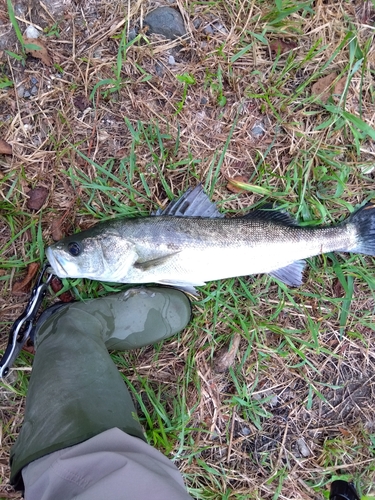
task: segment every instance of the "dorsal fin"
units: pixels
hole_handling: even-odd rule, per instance
[[[200,184],[194,188],[190,188],[178,199],[172,202],[164,209],[159,209],[152,215],[162,216],[167,215],[171,216],[190,217],[222,218],[225,216],[217,210],[216,204],[211,201],[205,193],[201,184]]]
[[[247,214],[241,217],[248,219],[259,219],[273,222],[290,226],[298,226],[297,221],[287,212],[276,208],[271,204],[266,204],[259,208],[251,211]]]

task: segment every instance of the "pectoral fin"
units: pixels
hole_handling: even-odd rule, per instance
[[[300,286],[303,282],[303,271],[306,264],[304,260],[299,260],[287,266],[273,271],[269,273],[273,277],[278,279],[284,283],[290,286]]]
[[[153,269],[162,265],[166,262],[172,257],[181,252],[179,250],[178,252],[174,252],[170,254],[161,256],[154,259],[142,262],[138,261],[134,263],[134,267],[139,270],[146,271]]]

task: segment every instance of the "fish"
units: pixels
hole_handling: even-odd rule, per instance
[[[173,202],[164,210],[159,209],[155,214],[143,217],[121,217],[99,223],[87,230],[69,236],[46,248],[46,256],[54,274],[61,278],[85,278],[108,282],[136,284],[155,283],[177,287],[196,294],[195,288],[215,280],[266,273],[290,286],[300,286],[303,281],[303,274],[307,258],[330,252],[347,252],[375,256],[375,203],[368,202],[354,212],[345,220],[337,224],[325,226],[300,226],[289,213],[269,205],[250,210],[245,216],[226,218],[204,192],[199,184],[195,189],[190,189],[179,199]]]

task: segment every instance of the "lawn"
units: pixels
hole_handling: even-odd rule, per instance
[[[30,285],[19,287],[30,263],[43,263],[45,247],[56,240],[114,216],[146,216],[181,195],[187,188],[201,183],[220,211],[228,217],[246,214],[254,204],[275,203],[292,214],[303,226],[341,222],[361,204],[375,197],[375,45],[375,1],[314,1],[178,0],[165,3],[181,12],[187,35],[173,41],[149,32],[144,19],[159,3],[143,1],[113,2],[92,0],[34,3],[28,8],[0,0],[0,96],[0,140],[0,192],[0,353],[5,347],[10,326],[26,305]],[[302,287],[291,288],[266,275],[237,278],[207,283],[193,302],[193,320],[183,333],[159,345],[111,355],[132,392],[149,442],[177,463],[192,497],[196,499],[328,499],[330,482],[338,478],[354,482],[362,498],[375,499],[375,353],[373,348],[375,300],[374,258],[337,252],[308,260]],[[21,498],[8,484],[8,456],[21,426],[33,354],[23,350],[8,378],[0,383],[1,441],[0,470],[0,498]],[[77,301],[101,296],[127,286],[69,278],[46,297],[45,307],[69,290]],[[31,23],[43,34],[35,42],[25,42],[21,35]]]

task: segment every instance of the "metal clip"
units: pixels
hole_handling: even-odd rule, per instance
[[[49,264],[48,262],[43,265],[36,284],[32,289],[31,296],[24,311],[14,323],[11,329],[7,346],[5,351],[0,361],[0,378],[4,377],[8,374],[9,370],[12,365],[30,336],[30,334],[34,326],[34,322],[39,309],[48,289],[48,286],[53,276],[51,273],[44,282],[44,280]]]

